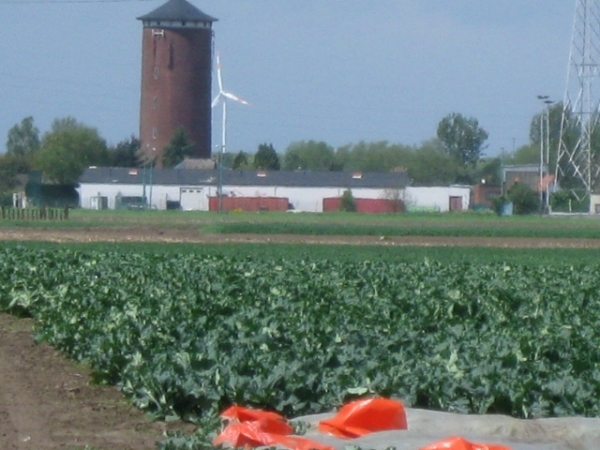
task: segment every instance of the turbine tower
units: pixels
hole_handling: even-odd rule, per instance
[[[567,75],[567,83],[563,105],[556,172],[557,181],[563,189],[570,189],[581,200],[600,188],[600,149],[594,149],[594,141],[599,142],[600,132],[599,120],[600,92],[600,0],[576,0],[576,7]]]
[[[226,140],[227,136],[226,132],[227,128],[227,103],[229,99],[245,105],[249,105],[249,103],[233,94],[230,92],[224,90],[221,71],[220,57],[218,52],[216,55],[217,76],[219,92],[212,102],[212,108],[214,108],[220,103],[222,103],[222,137],[221,154],[225,153],[226,149]]]

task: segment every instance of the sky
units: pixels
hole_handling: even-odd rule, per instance
[[[541,110],[540,93],[558,101],[564,98],[576,0],[190,0],[196,7],[219,20],[214,25],[216,51],[220,52],[225,89],[247,100],[251,106],[231,104],[228,109],[228,152],[255,152],[260,143],[270,143],[281,153],[294,141],[322,140],[334,147],[361,142],[387,141],[393,144],[418,145],[435,136],[438,122],[453,111],[476,119],[489,134],[485,155],[492,156],[528,144],[530,119]],[[163,0],[0,0],[0,137],[3,150],[9,128],[31,115],[43,135],[54,119],[70,116],[96,129],[112,145],[139,133],[139,113],[142,23],[135,19],[167,2]],[[220,109],[213,114],[213,145],[220,144]]]

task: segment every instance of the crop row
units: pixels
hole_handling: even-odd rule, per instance
[[[97,382],[117,384],[136,405],[159,417],[184,417],[191,420],[234,403],[274,409],[289,417],[329,410],[356,394],[369,393],[399,397],[408,405],[450,411],[509,414],[520,418],[573,415],[600,416],[600,289],[599,266],[555,267],[496,264],[487,265],[426,263],[340,262],[325,260],[259,260],[231,257],[61,250],[48,251],[13,248],[0,252],[0,308],[35,316],[37,338],[47,340],[73,358],[91,364]]]
[[[418,246],[396,245],[384,239],[379,245],[309,245],[302,243],[267,245],[263,243],[203,243],[117,242],[62,243],[44,242],[7,242],[2,244],[3,248],[22,248],[30,250],[45,250],[52,251],[62,249],[87,252],[111,252],[126,255],[132,253],[163,253],[165,258],[173,258],[191,254],[229,258],[251,257],[256,260],[284,259],[295,261],[332,259],[343,262],[358,262],[368,260],[391,264],[406,263],[422,263],[426,260],[443,262],[443,264],[468,262],[484,265],[503,263],[532,266],[565,266],[586,264],[597,265],[600,254],[600,249],[588,248],[514,248],[509,247],[495,248],[483,246],[475,247],[451,246]]]
[[[553,218],[536,223],[530,222],[503,221],[499,219],[495,222],[473,220],[473,223],[445,221],[441,217],[438,222],[428,222],[404,221],[399,220],[395,223],[384,222],[378,223],[324,223],[318,222],[310,223],[289,221],[275,221],[266,223],[245,221],[217,223],[200,227],[203,232],[226,234],[254,234],[271,235],[278,234],[324,236],[340,235],[345,236],[387,236],[391,237],[414,236],[441,237],[530,238],[545,238],[562,239],[566,238],[589,239],[600,239],[600,227],[591,227],[587,221],[567,223],[563,222],[552,223]]]

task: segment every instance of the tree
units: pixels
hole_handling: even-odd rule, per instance
[[[192,154],[194,143],[190,140],[186,131],[183,127],[180,127],[175,130],[168,145],[164,148],[164,152],[162,160],[163,167],[168,168],[172,168],[184,160],[184,159]]]
[[[26,158],[30,157],[39,150],[40,144],[39,129],[35,127],[33,117],[30,116],[23,119],[20,124],[16,124],[9,130],[7,138],[6,150],[8,154],[20,157]]]
[[[355,199],[350,189],[346,189],[343,193],[340,199],[339,210],[347,212],[356,212],[357,208]]]
[[[120,142],[114,147],[108,149],[108,162],[111,167],[137,167],[140,165],[139,156],[139,152],[141,144],[140,140],[133,136]]]
[[[539,164],[540,160],[540,156],[542,132],[542,124],[544,129],[543,140],[544,152],[547,152],[549,157],[549,172],[554,173],[556,169],[556,165],[560,140],[562,116],[563,116],[563,103],[559,102],[554,104],[547,109],[537,114],[531,119],[529,136],[530,140],[529,150],[525,156],[523,147],[520,152],[515,152],[515,164],[533,163]],[[565,143],[574,142],[578,139],[579,132],[572,120],[567,120],[566,125],[568,126],[563,131],[565,134]],[[570,119],[570,110],[564,111],[567,114],[566,118]],[[526,162],[520,162],[520,161],[526,158]],[[548,143],[550,148],[545,148]]]
[[[513,210],[515,214],[521,215],[534,213],[539,210],[540,205],[539,200],[539,196],[531,188],[524,184],[520,183],[516,183],[507,191],[507,197],[513,204]]]
[[[521,165],[528,164],[539,164],[540,160],[540,148],[539,143],[530,143],[530,144],[522,146],[515,150],[509,159],[505,160],[505,164]]]
[[[395,170],[399,167],[407,167],[411,158],[412,148],[395,144],[391,144],[386,141],[379,141],[370,143],[363,142],[338,148],[334,161],[337,170],[357,171],[374,172],[387,172]]]
[[[108,159],[106,143],[100,136],[96,129],[77,122],[74,118],[68,117],[63,119],[58,119],[54,121],[50,132],[46,133],[42,140],[41,147],[35,156],[34,165],[37,169],[41,170],[46,177],[59,184],[75,184],[86,167],[93,165],[105,165]]]
[[[12,154],[0,154],[0,205],[5,206],[12,205],[12,193],[17,184],[18,167],[14,165],[23,159]]]
[[[408,174],[414,185],[419,185],[423,186],[430,185],[443,185],[455,182],[461,169],[456,161],[442,149],[440,142],[434,139],[425,142],[419,147],[413,150],[409,161],[407,165]]]
[[[261,170],[280,170],[280,164],[278,155],[272,144],[265,144],[260,144],[254,158],[254,168]]]
[[[451,113],[439,122],[437,130],[437,136],[445,152],[451,156],[465,168],[473,168],[481,157],[485,142],[488,138],[488,134],[484,129],[480,127],[476,118],[467,118],[458,113]]]
[[[289,145],[283,157],[283,168],[286,170],[300,170],[323,171],[330,171],[334,166],[335,152],[333,148],[323,141],[318,142],[313,140],[296,142]]]
[[[10,160],[10,164],[11,170],[15,170],[15,174],[24,174],[30,172],[33,157],[40,147],[40,140],[38,127],[34,127],[33,118],[30,116],[23,119],[20,124],[16,124],[9,130],[6,145],[6,149],[7,161]]]
[[[548,110],[535,114],[530,123],[530,130],[529,134],[530,142],[539,146],[541,133],[541,125],[540,121],[544,120],[544,130],[547,128],[546,120],[549,119],[549,131],[550,149],[557,150],[560,137],[560,133],[563,110],[563,102],[558,102],[549,107]],[[544,140],[546,138],[546,131],[544,131]]]
[[[384,196],[391,204],[393,213],[397,213],[404,212],[406,208],[406,197],[407,199],[406,188],[398,186],[394,187],[386,188],[384,192]]]
[[[502,162],[501,158],[497,157],[495,158],[491,158],[479,161],[482,163],[478,166],[476,176],[478,182],[483,182],[489,186],[502,186],[502,178],[501,174],[502,168]]]
[[[249,160],[249,156],[246,152],[240,151],[235,157],[232,164],[232,169],[248,169],[250,166]]]

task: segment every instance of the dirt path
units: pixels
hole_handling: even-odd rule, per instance
[[[193,426],[175,423],[170,425],[160,422],[151,422],[139,411],[129,406],[116,388],[89,386],[89,371],[85,367],[74,365],[47,344],[36,345],[31,336],[32,321],[0,314],[0,450],[18,450],[83,449],[89,446],[95,450],[146,450],[153,449],[167,427],[182,429],[189,432],[193,431]]]
[[[192,228],[178,227],[140,226],[136,227],[102,228],[45,229],[37,228],[0,228],[0,240],[19,241],[81,242],[138,242],[193,243],[291,243],[314,244],[403,246],[469,246],[505,248],[600,248],[600,239],[542,238],[507,238],[424,236],[385,237],[381,236],[319,236],[286,234],[268,235],[238,234],[203,234]]]

